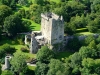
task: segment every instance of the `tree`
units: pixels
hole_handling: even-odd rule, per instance
[[[90,35],[86,37],[84,43],[85,41],[85,45],[89,45],[90,42],[96,39],[94,37],[93,35]]]
[[[24,73],[25,73],[27,69],[26,56],[24,54],[20,53],[16,52],[18,53],[15,53],[10,62],[11,64],[11,68],[14,73],[20,74],[21,72]]]
[[[96,58],[97,57],[97,53],[96,49],[92,49],[88,47],[82,46],[79,51],[79,53],[82,58],[83,59],[88,57],[91,58]]]
[[[48,46],[44,46],[38,51],[37,56],[38,57],[36,57],[38,61],[42,62],[47,63],[51,60],[50,59],[54,58],[54,52],[47,47]]]
[[[100,59],[95,59],[95,60],[91,58],[85,58],[84,60],[83,58],[82,65],[83,68],[81,70],[82,75],[99,75],[100,73]]]
[[[14,9],[15,9],[16,4],[15,1],[16,0],[0,0],[0,2],[4,5],[6,5]]]
[[[9,36],[15,36],[17,33],[22,32],[25,27],[22,23],[22,19],[18,16],[20,15],[18,15],[14,14],[16,15],[11,15],[5,18],[4,25],[4,30],[8,35]]]
[[[74,33],[73,29],[70,27],[69,27],[67,23],[65,23],[64,28],[64,32],[69,35],[73,35]]]
[[[28,0],[18,0],[18,3],[21,5],[27,6],[28,4]]]
[[[97,55],[99,59],[100,57],[100,42],[97,46]]]
[[[12,47],[8,44],[5,44],[1,46],[0,49],[0,58],[2,58],[7,54],[12,54],[16,51],[14,47]]]
[[[41,14],[43,11],[43,10],[42,6],[41,6],[37,4],[32,4],[29,9],[30,17],[32,21],[33,19],[36,23],[40,23],[41,21]],[[35,12],[34,13],[34,11],[35,11]],[[26,13],[26,15],[27,15],[27,14]]]
[[[49,66],[49,69],[47,75],[68,75],[68,73],[65,66],[60,60],[56,59],[51,59],[51,60],[48,66]]]
[[[70,65],[70,66],[73,70],[72,69],[72,74],[79,75],[80,75],[80,69],[79,69],[81,66],[81,62],[82,60],[80,54],[77,52],[76,52],[70,56],[70,62],[71,60]]]
[[[5,5],[0,5],[0,24],[2,27],[3,28],[4,21],[6,17],[12,14],[12,11],[10,7]]]
[[[0,65],[0,75],[1,75],[2,71],[1,69],[2,69],[1,63]]]
[[[45,0],[36,0],[34,1],[36,4],[43,5],[44,1]]]
[[[100,0],[93,0],[93,3],[91,5],[91,11],[94,12],[100,12]]]
[[[92,71],[95,71],[91,69],[93,69],[94,61],[93,59],[89,58],[85,58],[84,60],[83,58],[82,64],[83,68],[81,70],[82,75],[91,75],[91,72],[96,73]]]
[[[46,75],[48,71],[49,67],[48,69],[48,64],[43,63],[39,62],[36,63],[37,66],[35,70],[35,75]]]
[[[84,16],[85,15],[80,16],[76,15],[75,17],[71,17],[70,22],[72,25],[76,27],[76,29],[81,28],[87,27],[86,26],[86,20]]]
[[[14,75],[11,71],[7,70],[3,71],[1,75]]]
[[[94,40],[90,42],[89,47],[95,49],[96,49],[96,44]]]
[[[87,27],[90,33],[91,32],[96,32],[98,30],[98,26],[96,22],[94,21],[90,21]]]

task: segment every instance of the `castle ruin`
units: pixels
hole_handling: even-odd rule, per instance
[[[58,46],[58,50],[60,50],[61,47],[60,46],[62,43],[63,45],[64,35],[64,21],[62,16],[59,16],[53,13],[47,13],[43,14],[42,12],[41,17],[41,31],[34,31],[29,35],[30,34],[25,35],[25,44],[27,44],[27,39],[30,38],[31,39],[30,46],[30,52],[32,53],[36,53],[38,50],[39,48],[40,50],[41,46],[48,45],[48,46],[50,49],[54,48],[54,45],[59,44],[61,44]]]

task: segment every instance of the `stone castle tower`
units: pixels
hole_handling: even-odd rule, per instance
[[[41,32],[43,37],[44,35],[44,39],[46,39],[47,44],[53,45],[54,44],[63,42],[64,38],[64,24],[63,17],[61,16],[59,16],[53,13],[47,13],[45,14],[41,14]]]
[[[59,16],[53,13],[47,13],[45,14],[41,14],[41,31],[34,31],[30,34],[27,34],[27,36],[25,36],[25,44],[27,44],[27,39],[29,36],[31,40],[30,45],[30,53],[35,53],[42,47],[40,46],[48,45],[48,47],[52,49],[53,47],[54,49],[54,45],[59,44],[59,48],[56,50],[60,50],[61,46],[61,42],[63,45],[64,37],[64,24],[63,17],[61,16]]]

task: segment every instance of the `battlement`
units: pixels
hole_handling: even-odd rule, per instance
[[[42,12],[41,17],[47,20],[52,19],[58,20],[59,19],[63,21],[63,17],[61,16],[59,16],[53,13],[47,13],[43,14]]]

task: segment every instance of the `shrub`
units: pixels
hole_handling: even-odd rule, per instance
[[[19,39],[17,40],[20,45],[23,45],[25,43],[21,40],[23,39]]]
[[[5,52],[4,49],[0,48],[0,58],[1,58],[5,56]]]
[[[4,64],[5,62],[5,58],[1,58],[0,61],[1,64]]]
[[[15,52],[16,50],[13,46],[12,48],[9,44],[5,44],[1,47],[4,49],[5,53],[10,53],[11,54]]]
[[[20,50],[23,52],[29,52],[29,51],[26,47],[22,47]]]
[[[7,55],[7,53],[10,54],[11,54],[15,52],[16,50],[13,46],[12,48],[9,44],[5,44],[1,46],[0,51],[0,58],[4,57],[6,53]]]
[[[1,75],[14,75],[11,71],[7,70],[3,71]]]
[[[16,44],[16,42],[14,41],[10,42],[13,44]]]

